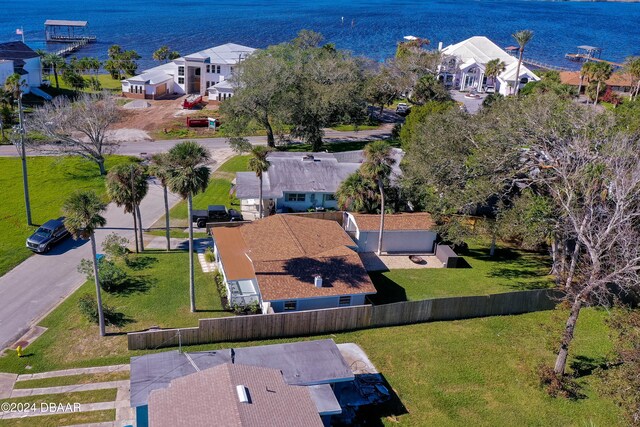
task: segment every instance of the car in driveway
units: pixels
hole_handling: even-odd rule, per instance
[[[54,220],[50,220],[41,225],[26,241],[26,247],[31,250],[38,253],[45,253],[51,250],[53,246],[65,238],[70,234],[64,224],[64,217],[59,218]]]
[[[406,116],[410,111],[410,107],[405,103],[399,103],[396,108],[396,114],[397,114],[401,116]]]
[[[223,205],[211,205],[205,210],[193,210],[192,215],[192,221],[200,228],[205,228],[207,223],[218,222],[241,221],[243,220],[241,213],[233,209],[228,209]]]

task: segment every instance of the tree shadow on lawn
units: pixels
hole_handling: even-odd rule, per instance
[[[578,355],[574,359],[570,364],[570,368],[572,369],[574,378],[579,378],[593,374],[593,372],[599,369],[606,370],[617,365],[617,363],[611,362],[605,357],[593,357]]]
[[[136,276],[128,275],[127,278],[117,285],[110,293],[115,295],[126,296],[134,294],[144,293],[148,292],[153,285],[157,284],[158,279],[152,277],[146,276]]]
[[[135,257],[131,257],[127,260],[126,265],[133,270],[138,271],[143,270],[149,268],[155,264],[158,263],[158,259],[154,257],[150,256],[137,256]]]
[[[387,277],[384,273],[378,272],[370,272],[369,275],[377,291],[376,295],[370,295],[369,299],[376,305],[407,301],[407,297],[405,289],[397,283]]]
[[[105,323],[108,325],[118,327],[123,327],[131,323],[135,323],[135,319],[129,317],[123,313],[119,312],[108,312],[110,313],[105,312]]]

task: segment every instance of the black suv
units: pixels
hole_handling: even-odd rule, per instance
[[[26,247],[31,250],[38,253],[45,253],[49,251],[55,243],[59,242],[70,234],[64,225],[64,217],[54,220],[49,220],[38,228],[26,241]]]

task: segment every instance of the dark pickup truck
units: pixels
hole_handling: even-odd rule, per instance
[[[26,241],[26,247],[31,250],[38,253],[46,253],[58,242],[62,240],[70,234],[64,225],[64,217],[54,220],[50,220],[40,226]]]
[[[192,222],[195,222],[199,228],[204,228],[207,223],[214,222],[242,221],[243,219],[242,215],[237,211],[233,209],[228,209],[222,205],[210,205],[207,210],[192,210]]]

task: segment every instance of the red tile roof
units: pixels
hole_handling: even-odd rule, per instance
[[[167,388],[152,391],[149,397],[149,424],[154,427],[170,427],[181,426],[204,427],[214,426],[218,427],[299,426],[323,426],[322,422],[308,389],[303,386],[293,386],[285,383],[280,370],[251,366],[228,363],[173,380]],[[238,385],[245,386],[248,391],[249,403],[240,402],[236,389]]]
[[[423,230],[433,230],[435,223],[429,213],[399,213],[395,214],[385,214],[384,231],[400,231]],[[359,230],[362,231],[378,231],[380,226],[380,214],[368,214],[350,213],[354,218]]]
[[[607,85],[612,86],[628,87],[634,84],[633,80],[628,74],[617,72],[612,74],[610,78],[606,82]],[[580,71],[560,71],[560,77],[561,83],[573,86],[580,86]],[[586,78],[583,83],[583,85],[589,84]]]

